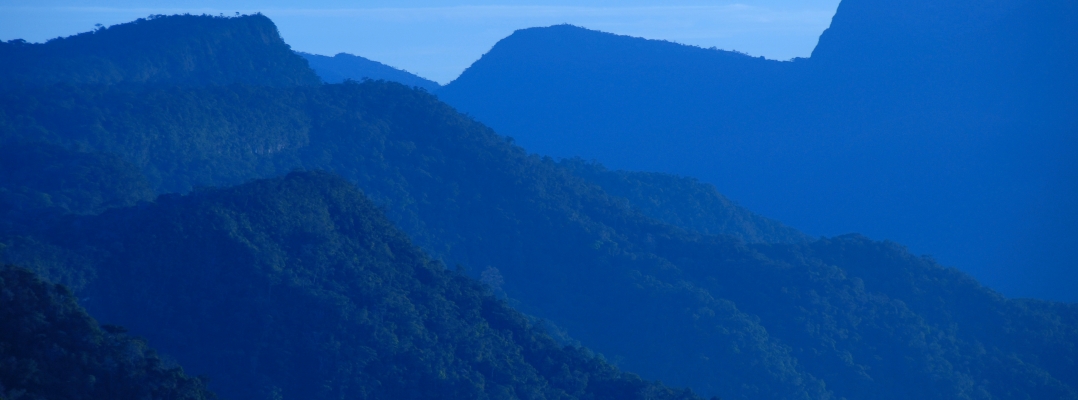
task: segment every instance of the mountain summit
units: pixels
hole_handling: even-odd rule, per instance
[[[217,17],[184,15],[151,17],[37,44],[16,40],[0,43],[0,83],[48,84],[61,82],[97,84],[128,83],[152,83],[198,85],[223,85],[235,83],[276,86],[317,85],[320,81],[302,57],[294,54],[280,36],[273,22],[261,14],[232,17]]]

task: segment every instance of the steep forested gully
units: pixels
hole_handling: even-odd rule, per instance
[[[0,396],[5,399],[70,398],[368,398],[687,399],[716,396],[726,399],[995,398],[1078,398],[1078,307],[1064,303],[1004,298],[959,271],[890,243],[853,235],[816,239],[738,206],[709,185],[687,177],[606,169],[599,163],[534,155],[422,89],[380,80],[325,85],[280,38],[271,20],[257,15],[231,18],[188,16],[156,17],[41,44],[0,42],[0,254],[7,265],[0,270]]]

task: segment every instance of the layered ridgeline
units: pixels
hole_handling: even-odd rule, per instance
[[[737,210],[709,210],[725,203],[710,188],[675,177],[585,169],[531,154],[428,94],[393,83],[369,82],[305,87],[119,85],[110,87],[63,86],[6,89],[0,103],[2,140],[43,141],[77,151],[112,153],[142,171],[157,192],[236,183],[300,168],[331,170],[357,185],[424,249],[451,265],[459,263],[522,311],[547,319],[622,368],[676,386],[730,398],[1074,398],[1078,317],[1074,305],[1004,298],[957,271],[908,253],[900,245],[854,236],[785,244],[748,243],[782,227]],[[38,227],[8,238],[7,259],[26,259],[38,254],[54,254],[58,265],[74,259],[87,294],[107,283],[145,278],[150,286],[114,293],[151,301],[157,293],[175,293],[147,306],[213,313],[217,304],[183,296],[171,279],[190,287],[226,291],[212,282],[235,282],[246,277],[270,284],[249,289],[267,303],[290,284],[307,287],[348,304],[353,289],[322,292],[320,281],[346,288],[366,283],[332,278],[351,253],[327,250],[353,246],[329,226],[346,225],[318,204],[349,204],[353,201],[282,201],[277,210],[298,210],[278,223],[246,218],[235,210],[273,209],[256,199],[303,192],[322,199],[348,186],[321,175],[300,175],[222,190],[197,191],[189,197],[164,197],[151,206],[107,212],[101,216],[54,220],[54,228]],[[151,328],[169,313],[142,313],[115,297],[92,295],[88,308],[134,328],[170,354],[205,354],[174,334]],[[200,334],[229,344],[269,334],[301,335],[291,331],[270,329],[258,313],[231,321],[257,334],[225,338],[207,330]],[[236,371],[255,381],[285,364],[260,365],[270,348],[236,354],[252,368]],[[279,316],[323,323],[350,310],[297,315],[283,304]],[[740,226],[740,237],[699,233],[720,226]],[[286,339],[300,347],[338,336],[327,335]],[[673,214],[642,205],[644,200],[675,205]],[[253,259],[242,267],[221,267],[227,259]],[[195,225],[196,215],[213,215],[211,227]],[[294,265],[308,276],[269,267]],[[215,291],[225,300],[247,293]],[[198,266],[173,268],[184,260],[200,261]],[[143,230],[159,228],[162,241]],[[416,327],[394,322],[392,330]],[[152,258],[146,254],[172,254],[177,257]],[[701,196],[686,200],[673,192]],[[324,332],[340,332],[327,322]],[[142,271],[133,265],[158,266]],[[231,198],[250,200],[230,205]]]
[[[188,368],[211,376],[216,390],[230,399],[327,399],[331,398],[390,399],[473,399],[496,398],[561,399],[698,399],[687,390],[675,391],[622,372],[582,348],[563,347],[479,283],[423,255],[354,185],[326,173],[293,173],[281,178],[257,181],[228,189],[200,190],[188,196],[166,195],[152,203],[54,224],[53,245],[90,256],[91,262],[79,267],[92,269],[97,278],[82,290],[91,311],[102,321],[128,321],[130,330],[145,335]],[[22,321],[5,319],[5,328],[18,329]],[[16,347],[33,340],[31,336],[12,342]]]
[[[7,261],[29,268],[49,280],[62,283],[75,290],[83,288],[93,277],[93,270],[81,267],[88,262],[85,257],[40,244],[24,235],[51,225],[71,214],[80,215],[96,214],[110,208],[129,206],[154,199],[154,194],[141,171],[116,155],[92,152],[81,152],[43,143],[3,142],[0,146],[0,208],[0,236],[9,244],[33,248],[35,250],[5,257]]]
[[[432,92],[441,87],[438,83],[399,69],[362,57],[345,53],[339,53],[331,57],[301,52],[296,52],[308,61],[311,68],[327,83],[341,83],[348,79],[355,80],[371,79],[396,82],[409,86],[420,87]]]
[[[1078,7],[1072,0],[928,1],[844,0],[810,58],[781,62],[738,53],[609,34],[566,25],[521,30],[504,39],[437,94],[442,99],[532,151],[553,156],[593,158],[613,168],[673,172],[713,183],[748,207],[815,235],[855,231],[904,242],[918,251],[933,253],[1011,295],[1077,301],[1078,273],[1070,250],[1078,246],[1078,213],[1073,206],[1078,170],[1078,54]]]
[[[47,283],[29,270],[9,265],[0,266],[0,340],[0,398],[33,400],[118,399],[172,399],[193,400],[216,399],[215,395],[206,389],[203,380],[186,376],[183,370],[162,359],[142,340],[127,336],[122,327],[106,325],[102,327],[79,306],[71,292],[63,286]]]
[[[95,214],[109,208],[132,205],[141,200],[150,200],[155,196],[142,172],[116,155],[73,151],[59,146],[40,143],[9,142],[0,147],[0,170],[5,171],[0,177],[0,231],[13,230],[12,224],[27,225],[43,218],[55,217],[65,214]]]

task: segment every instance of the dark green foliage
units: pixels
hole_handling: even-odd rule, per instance
[[[118,154],[144,172],[153,188],[160,193],[189,191],[195,185],[239,183],[257,176],[287,172],[297,161],[285,158],[286,167],[279,167],[274,157],[307,144],[309,124],[303,103],[310,90],[262,88],[235,85],[222,87],[131,86],[74,86],[61,84],[47,87],[21,86],[5,90],[0,97],[0,140],[27,142],[41,141],[103,153]]]
[[[64,284],[75,290],[82,289],[94,275],[84,254],[61,248],[25,236],[26,233],[48,228],[69,214],[95,214],[109,208],[129,206],[153,199],[153,193],[139,169],[113,155],[68,150],[58,146],[39,143],[0,142],[0,253],[4,253],[2,243],[7,243],[7,261],[30,268],[50,281]]]
[[[0,269],[0,398],[7,400],[126,399],[216,399],[215,395],[207,390],[200,379],[186,376],[181,369],[161,360],[144,341],[126,335],[123,328],[105,325],[103,330],[77,303],[72,293],[62,286],[47,283],[28,270],[5,264]]]
[[[151,200],[154,194],[140,171],[117,156],[98,153],[85,153],[67,150],[61,147],[39,143],[0,143],[0,171],[4,172],[0,177],[0,211],[6,221],[37,215],[35,211],[49,210],[55,213],[93,214],[112,207],[130,206],[142,200]]]
[[[0,42],[0,86],[14,82],[34,84],[48,84],[62,82],[93,84],[106,84],[124,82],[149,82],[191,85],[205,85],[239,83],[276,86],[303,85],[317,85],[320,80],[301,57],[294,54],[281,38],[274,24],[264,16],[258,14],[235,17],[219,17],[186,15],[156,16],[64,38],[57,38],[42,44],[33,44],[20,40]]]
[[[701,182],[695,179],[668,174],[618,170],[612,172],[596,162],[587,162],[579,158],[562,160],[559,165],[571,171],[576,175],[603,188],[609,194],[627,199],[633,207],[648,216],[673,225],[707,234],[720,234],[733,236],[748,242],[783,242],[794,243],[808,241],[812,238],[779,222],[757,215],[726,198],[712,185]]]
[[[805,246],[804,254],[841,268],[864,283],[866,290],[886,293],[950,338],[966,347],[961,364],[972,366],[970,375],[982,374],[991,378],[982,383],[990,393],[1026,393],[1032,398],[1072,398],[1078,395],[1078,359],[1078,305],[1024,299],[1010,300],[984,288],[967,275],[955,269],[941,267],[930,258],[914,256],[895,243],[872,241],[857,234],[816,241]],[[1033,360],[1008,366],[1005,373],[1001,366],[1013,363],[1014,359]],[[975,355],[980,352],[988,352],[987,360],[979,360]],[[1046,384],[1058,380],[1062,385]]]
[[[112,211],[79,221],[56,235],[65,246],[101,248],[99,278],[87,290],[93,312],[105,321],[129,321],[131,328],[167,348],[188,368],[213,375],[217,390],[231,398],[282,398],[473,399],[496,398],[551,399],[693,399],[691,392],[674,391],[619,371],[580,348],[563,348],[475,281],[447,269],[420,253],[354,186],[330,174],[305,172],[224,189],[202,190],[185,197],[163,195],[152,206]]]

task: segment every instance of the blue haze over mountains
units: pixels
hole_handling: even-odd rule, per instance
[[[57,376],[92,385],[98,377],[123,376],[135,391],[189,384],[185,398],[208,398],[277,399],[388,398],[697,399],[697,394],[737,399],[997,399],[1078,399],[1078,305],[1060,302],[1007,298],[956,269],[911,253],[900,244],[854,234],[818,239],[738,205],[701,179],[655,172],[616,170],[583,158],[556,159],[538,154],[421,89],[377,79],[325,84],[286,43],[268,17],[157,16],[40,44],[0,42],[0,262],[22,265],[0,267],[0,396],[46,398]],[[747,79],[726,81],[728,89],[747,91],[787,65],[730,53],[674,46],[682,51],[705,51]],[[131,369],[119,372],[108,359],[123,349],[142,349],[114,326],[97,327],[91,316],[107,324],[121,324],[187,369],[161,366],[157,357],[129,357]],[[801,120],[831,109],[832,102],[875,110],[837,89],[819,94]],[[837,113],[818,123],[820,135],[852,116]],[[563,32],[601,39],[613,37],[563,25]],[[759,105],[729,101],[722,117]],[[787,128],[789,123],[748,114],[756,124]],[[863,68],[875,68],[879,57],[866,54]],[[869,127],[872,114],[852,121]],[[1053,95],[1066,101],[1066,83]],[[719,118],[735,129],[745,122]],[[645,114],[627,107],[626,118]],[[771,98],[745,96],[759,104]]]
[[[859,232],[875,238],[895,240],[969,272],[988,285],[1010,295],[1078,301],[1078,266],[1070,253],[1078,246],[1078,69],[1078,4],[1072,1],[906,1],[845,0],[810,57],[780,62],[740,54],[609,34],[566,25],[521,30],[504,39],[437,95],[538,154],[599,160],[611,168],[670,172],[700,178],[748,208],[814,235]]]

